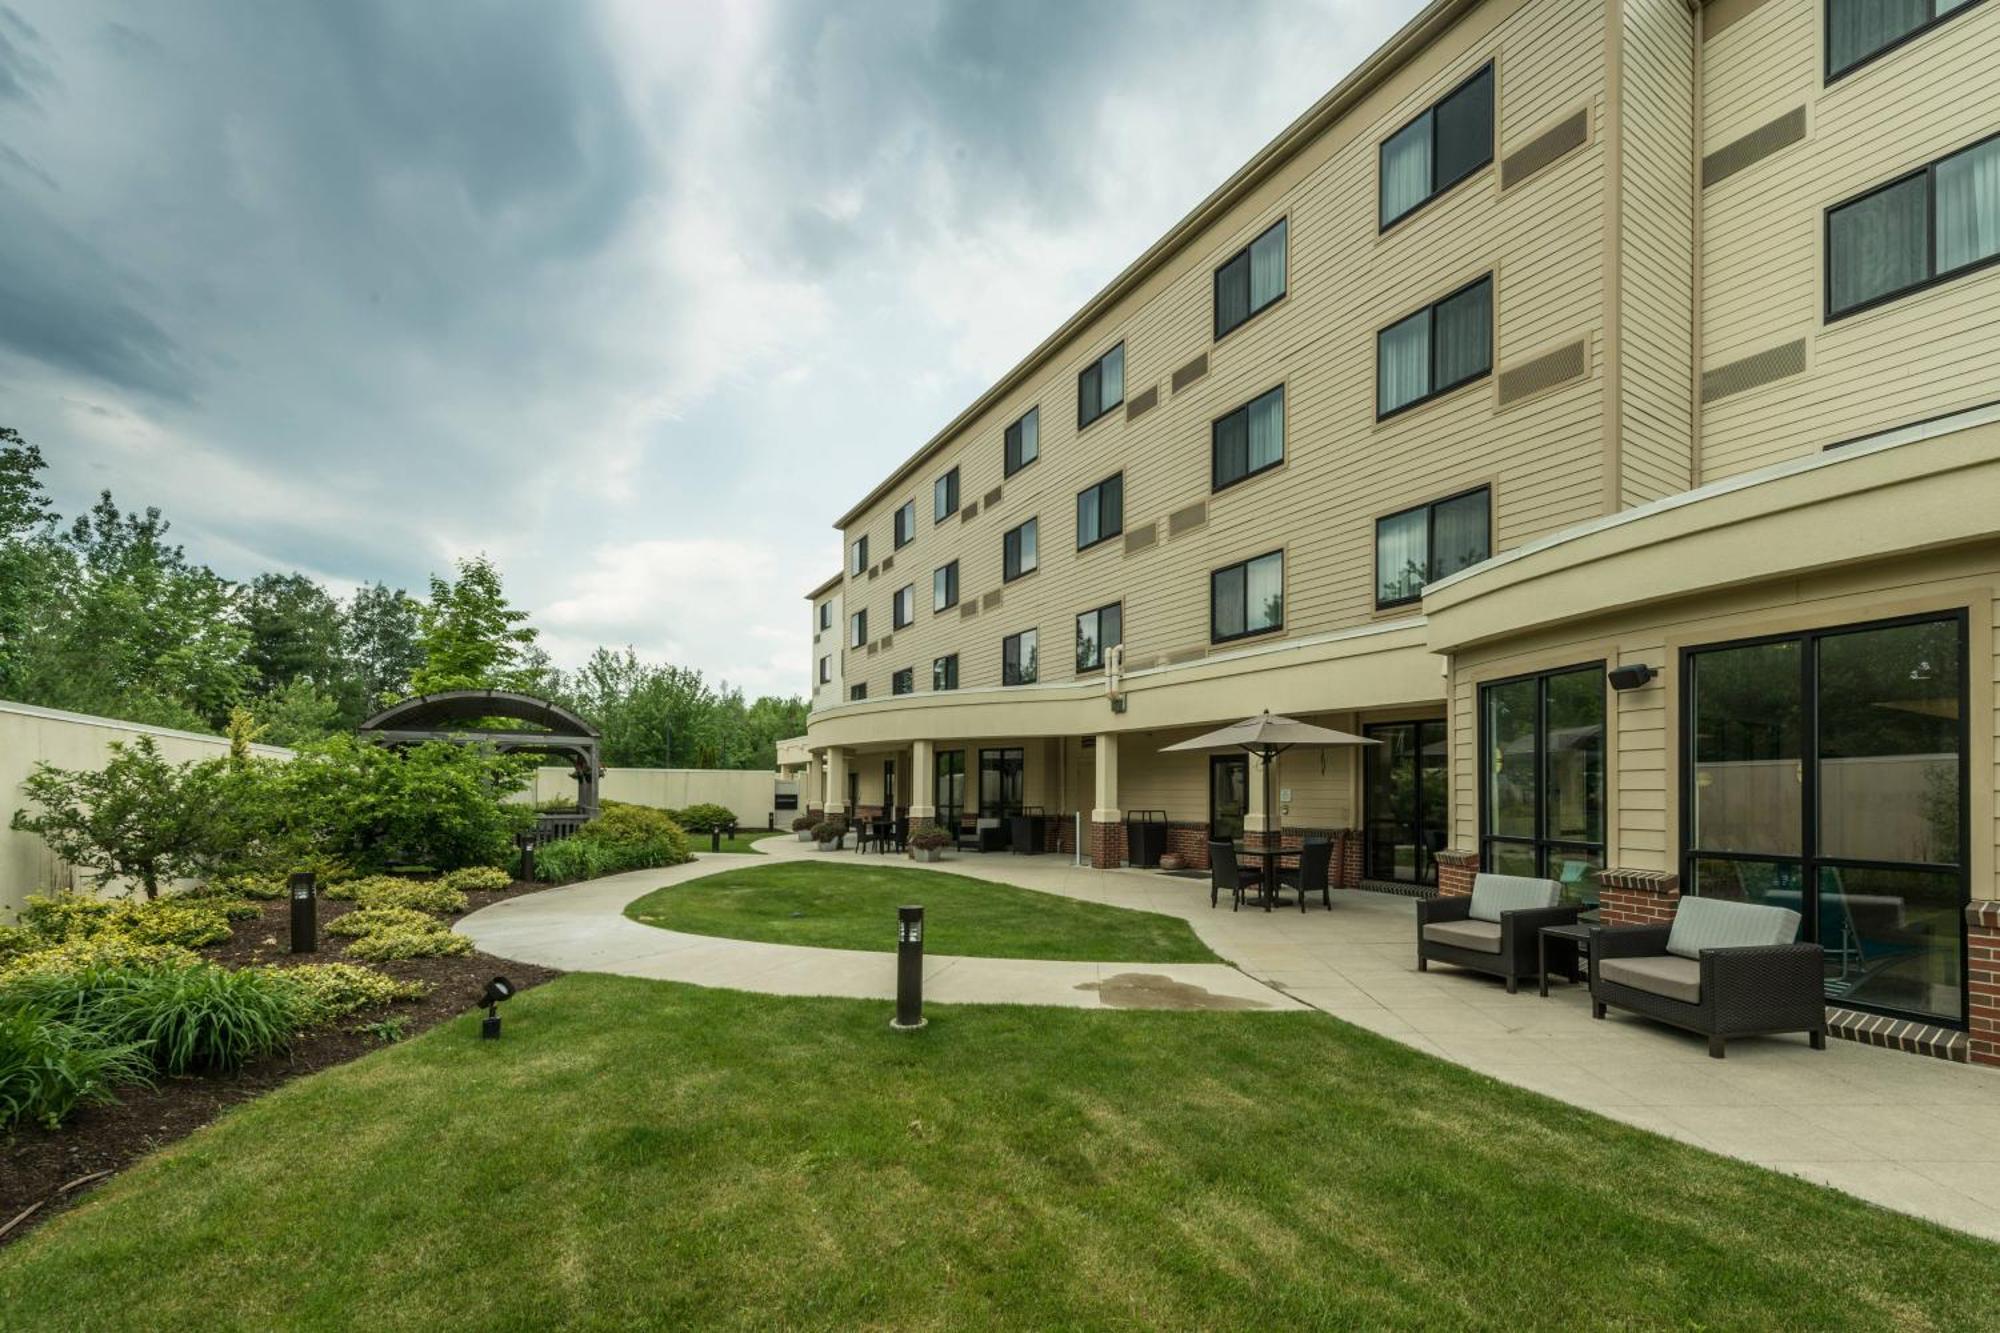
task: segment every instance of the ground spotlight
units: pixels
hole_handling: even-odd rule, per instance
[[[487,985],[480,1003],[486,1006],[488,1011],[482,1023],[481,1036],[485,1039],[497,1039],[501,1034],[501,1020],[498,1014],[498,1005],[512,996],[514,989],[511,983],[504,977],[495,977]]]

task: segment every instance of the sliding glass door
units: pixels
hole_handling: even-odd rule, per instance
[[[1210,770],[1210,839],[1218,841],[1236,841],[1242,838],[1249,805],[1249,764],[1247,755],[1211,755]]]
[[[966,772],[965,750],[941,750],[934,753],[934,798],[936,806],[936,819],[939,826],[954,834],[959,826],[964,807]]]
[[[1434,855],[1444,844],[1446,813],[1446,724],[1442,719],[1367,725],[1363,733],[1378,744],[1366,748],[1366,874],[1373,879],[1416,884],[1436,883]]]
[[[1840,1003],[1952,1025],[1965,1022],[1963,910],[1968,897],[1966,617],[1956,614],[1844,628],[1689,650],[1684,671],[1683,881],[1689,893],[1779,905],[1802,913],[1801,935],[1825,949],[1827,996]]]
[[[980,816],[1005,818],[1022,813],[1024,798],[1024,751],[1021,747],[979,751]]]
[[[1596,898],[1598,872],[1604,868],[1605,806],[1606,675],[1602,663],[1488,684],[1481,687],[1481,867],[1491,872],[1558,879],[1569,902]]]

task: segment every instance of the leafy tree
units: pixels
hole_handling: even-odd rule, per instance
[[[332,690],[346,675],[341,607],[318,583],[302,574],[265,573],[252,580],[241,600],[243,622],[248,633],[247,660],[255,675],[254,689],[267,696],[301,680]]]
[[[403,591],[376,582],[356,589],[343,615],[343,654],[350,671],[343,690],[343,724],[356,725],[386,699],[400,698],[411,692],[411,680],[425,660],[419,640],[419,605]]]
[[[43,762],[21,785],[35,813],[25,807],[13,813],[12,828],[36,834],[63,860],[89,871],[100,886],[121,878],[137,884],[149,900],[157,897],[161,884],[197,873],[213,862],[219,831],[228,826],[222,807],[226,798],[220,760],[171,764],[148,736],[129,743],[113,742],[108,763],[101,769],[65,770]]]
[[[55,519],[38,475],[46,466],[38,447],[25,442],[15,429],[0,426],[0,697],[19,698],[22,692],[17,679],[36,611],[48,603],[57,562],[51,536]]]
[[[257,700],[248,710],[255,723],[254,738],[266,744],[293,748],[320,740],[344,730],[341,701],[307,678],[299,677]]]
[[[429,601],[418,608],[419,642],[424,656],[410,683],[415,692],[425,694],[457,689],[516,688],[525,654],[538,636],[526,623],[528,615],[507,603],[500,573],[484,555],[458,561],[456,580],[432,576]]]

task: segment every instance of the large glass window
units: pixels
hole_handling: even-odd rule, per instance
[[[1038,565],[1038,523],[1032,518],[1003,534],[1003,581],[1011,581],[1035,570]]]
[[[1492,280],[1490,275],[1409,316],[1378,333],[1378,417],[1387,417],[1487,375],[1491,369],[1492,335]]]
[[[1826,0],[1827,79],[1832,80],[1978,2],[1974,0]]]
[[[1276,551],[1211,572],[1211,639],[1217,643],[1283,629],[1283,551]]]
[[[1105,650],[1122,642],[1122,604],[1115,603],[1078,615],[1076,623],[1076,670],[1081,672],[1103,668]]]
[[[1366,749],[1366,873],[1372,879],[1419,884],[1436,884],[1435,853],[1443,847],[1447,834],[1447,725],[1442,719],[1367,725],[1363,734],[1378,743]]]
[[[933,613],[943,611],[957,604],[959,597],[958,562],[954,560],[933,571]]]
[[[1950,616],[1824,631],[1694,650],[1686,656],[1684,878],[1689,893],[1779,905],[1802,913],[1801,934],[1825,949],[1827,995],[1842,1003],[1955,1024],[1964,1021],[1962,909],[1967,898],[1965,620]]]
[[[966,758],[964,750],[938,750],[934,756],[934,794],[937,822],[944,829],[955,832],[962,816],[965,802]]]
[[[1286,291],[1286,256],[1287,222],[1281,219],[1214,272],[1214,316],[1215,336],[1218,340],[1282,297]]]
[[[893,544],[896,550],[914,541],[916,533],[916,508],[913,498],[895,511],[893,529]]]
[[[911,625],[914,620],[914,584],[899,588],[894,595],[892,606],[892,628],[900,629]]]
[[[1003,448],[1003,475],[1009,476],[1035,461],[1039,455],[1039,414],[1038,407],[1031,409],[1005,430]]]
[[[933,668],[933,691],[955,690],[959,687],[959,656],[955,653],[934,659]]]
[[[1211,838],[1220,841],[1234,841],[1242,838],[1249,806],[1249,762],[1246,755],[1212,755],[1210,762],[1210,810],[1209,833]]]
[[[1038,635],[1036,630],[1029,629],[1004,638],[1002,648],[1002,684],[1010,686],[1036,683],[1038,677]]]
[[[987,817],[1007,817],[1020,814],[1023,808],[1025,791],[1024,752],[1021,748],[987,749],[979,751],[980,815]]]
[[[1489,871],[1556,879],[1570,902],[1596,896],[1596,875],[1604,867],[1606,688],[1605,668],[1600,664],[1485,685],[1481,690],[1481,850],[1483,867]]]
[[[959,469],[955,467],[934,481],[934,522],[940,522],[958,511],[960,503],[959,486]]]
[[[1112,476],[1080,492],[1077,497],[1077,549],[1082,550],[1122,533],[1123,496],[1122,473]]]
[[[1084,428],[1122,403],[1124,395],[1124,349],[1121,342],[1079,373],[1078,386],[1078,428]]]
[[[1417,507],[1377,520],[1376,542],[1377,606],[1386,607],[1419,600],[1425,585],[1484,560],[1491,554],[1490,492],[1483,488],[1443,501]]]
[[[1381,144],[1379,152],[1380,182],[1380,227],[1386,228],[1493,160],[1493,66],[1489,64]]]
[[[1217,491],[1283,463],[1285,439],[1285,407],[1283,386],[1276,387],[1212,423],[1212,489]]]
[[[1995,136],[1828,210],[1826,217],[1827,318],[1850,313],[2000,261],[2000,136]]]

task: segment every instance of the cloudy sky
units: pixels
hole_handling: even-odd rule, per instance
[[[832,521],[1414,12],[1418,0],[688,0],[175,0],[0,0],[0,419],[43,447],[59,506],[71,514],[108,486],[124,506],[161,506],[192,554],[233,578],[297,567],[342,590],[377,578],[414,589],[460,554],[489,552],[565,664],[602,641],[703,669],[755,692],[801,693],[808,668],[806,590],[840,566]]]

